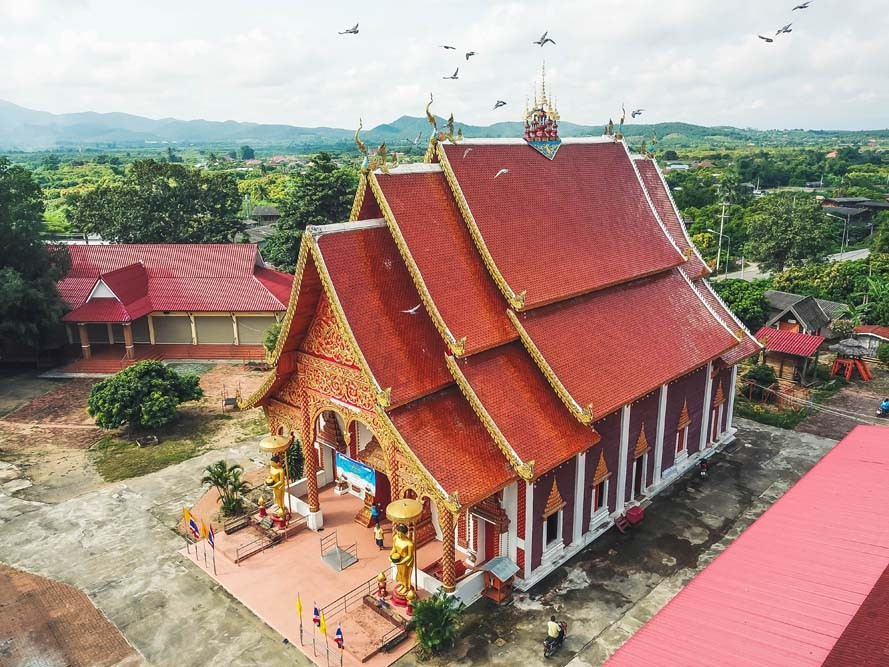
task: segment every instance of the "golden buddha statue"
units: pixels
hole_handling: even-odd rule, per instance
[[[413,590],[412,579],[415,554],[414,542],[407,536],[408,528],[401,523],[394,532],[392,548],[390,552],[390,560],[396,567],[396,594],[403,599]]]
[[[276,517],[284,518],[286,514],[286,510],[284,504],[284,494],[286,482],[285,470],[282,465],[280,456],[276,454],[272,456],[269,465],[269,474],[264,483],[269,486],[272,490],[276,508],[273,513]]]

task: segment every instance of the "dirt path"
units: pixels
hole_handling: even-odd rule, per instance
[[[795,430],[802,432],[838,440],[843,438],[853,428],[859,424],[889,425],[886,419],[877,419],[874,414],[883,396],[873,390],[878,388],[866,383],[856,382],[844,388],[821,404],[813,413],[799,424]]]

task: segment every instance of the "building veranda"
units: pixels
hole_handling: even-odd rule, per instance
[[[632,155],[619,136],[560,140],[557,112],[542,94],[528,115],[524,139],[464,140],[450,132],[434,132],[424,163],[396,166],[367,153],[349,222],[307,229],[301,246],[293,290],[267,382],[244,406],[263,406],[272,434],[295,437],[303,448],[306,478],[295,506],[314,530],[325,524],[319,490],[330,484],[355,495],[355,513],[363,512],[366,489],[344,478],[341,468],[371,470],[375,503],[413,497],[424,503],[416,543],[439,542],[441,557],[418,574],[420,589],[452,591],[468,602],[481,595],[483,563],[504,556],[517,565],[516,587],[525,590],[609,528],[628,508],[657,493],[699,460],[733,438],[732,409],[737,363],[761,348],[715,294],[705,278],[709,271],[692,245],[657,164],[646,155]]]

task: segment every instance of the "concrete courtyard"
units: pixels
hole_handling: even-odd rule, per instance
[[[67,583],[82,589],[151,665],[279,665],[310,664],[297,650],[281,644],[281,637],[177,552],[184,544],[174,531],[184,505],[192,505],[202,492],[199,481],[203,466],[221,458],[248,464],[258,451],[255,440],[228,450],[217,450],[149,475],[114,484],[51,505],[34,500],[36,488],[29,489],[28,499],[19,498],[14,485],[0,492],[0,562]],[[710,479],[685,478],[652,501],[643,524],[627,536],[611,531],[506,609],[481,602],[470,610],[466,631],[450,655],[423,664],[490,665],[540,664],[544,622],[552,612],[569,623],[568,641],[552,664],[598,665],[834,445],[834,441],[739,420],[738,444],[713,458]],[[416,664],[416,658],[409,654],[397,664]],[[17,471],[6,465],[4,476],[14,479]]]

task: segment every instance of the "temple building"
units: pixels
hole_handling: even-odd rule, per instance
[[[543,93],[528,112],[523,138],[466,140],[452,131],[434,132],[423,163],[395,166],[379,155],[366,157],[349,222],[306,229],[289,306],[274,356],[275,368],[262,388],[244,404],[263,406],[273,434],[292,435],[302,443],[307,468],[303,508],[311,528],[324,524],[318,488],[341,479],[335,462],[351,460],[374,471],[376,501],[413,497],[425,502],[418,540],[440,540],[442,559],[421,574],[421,587],[459,592],[484,562],[503,555],[517,564],[516,587],[527,589],[610,527],[629,507],[651,497],[733,437],[732,412],[737,363],[761,347],[710,288],[707,267],[691,243],[658,166],[648,156],[632,155],[618,135],[571,139],[558,137],[558,113]]]

